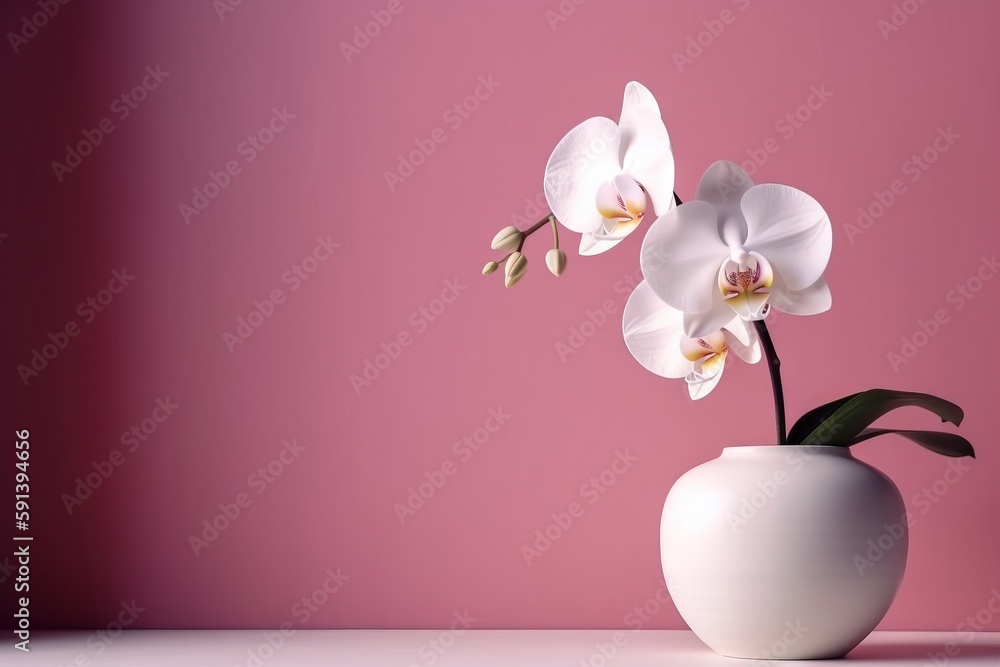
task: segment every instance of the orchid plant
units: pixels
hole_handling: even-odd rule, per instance
[[[880,435],[897,434],[944,456],[975,456],[973,447],[965,438],[950,432],[872,428],[872,423],[890,411],[906,406],[921,407],[958,426],[964,416],[959,406],[930,394],[877,389],[852,394],[808,411],[787,430],[779,361],[765,321],[772,309],[804,317],[831,309],[831,292],[824,276],[832,250],[832,229],[828,215],[815,199],[792,186],[754,183],[739,165],[722,160],[711,165],[702,176],[693,200],[683,203],[674,190],[674,161],[669,138],[656,98],[643,85],[632,81],[626,86],[619,123],[603,117],[591,117],[570,130],[555,146],[544,171],[544,194],[552,212],[530,228],[505,227],[493,238],[492,249],[510,251],[501,260],[488,262],[482,272],[490,275],[503,264],[507,288],[519,282],[526,273],[527,259],[522,250],[527,237],[548,224],[555,243],[544,259],[553,275],[561,275],[568,259],[559,246],[559,225],[581,235],[580,255],[605,253],[642,226],[650,210],[658,217],[648,226],[639,259],[643,280],[632,292],[624,310],[623,333],[627,349],[642,366],[661,377],[685,380],[692,400],[706,397],[720,381],[730,352],[751,365],[766,357],[775,403],[777,444],[850,446]]]

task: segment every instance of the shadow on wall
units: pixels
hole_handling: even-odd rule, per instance
[[[11,516],[4,526],[5,543],[11,545],[14,532],[30,536],[27,578],[9,547],[0,554],[0,614],[5,628],[13,627],[18,598],[27,597],[32,630],[48,627],[66,628],[85,627],[94,616],[112,618],[122,601],[111,597],[109,582],[124,575],[127,564],[116,559],[117,545],[128,538],[117,518],[128,508],[112,507],[96,495],[71,514],[60,496],[74,492],[75,478],[93,472],[92,462],[106,459],[112,444],[104,435],[120,429],[120,415],[114,409],[122,394],[119,350],[129,339],[128,323],[121,322],[112,336],[101,320],[117,318],[107,298],[124,287],[112,272],[121,268],[115,241],[126,221],[115,206],[116,184],[100,166],[101,117],[108,112],[107,86],[99,86],[106,63],[115,59],[116,39],[107,33],[107,9],[52,2],[47,16],[36,2],[3,3],[0,25],[6,35],[0,81],[7,102],[0,108],[4,138],[2,191],[6,214],[0,226],[0,270],[2,279],[7,427],[14,431],[29,430],[29,518],[27,530],[19,532]],[[15,474],[0,474],[0,496],[5,513],[13,514]],[[58,601],[39,599],[38,581],[73,582],[59,590]],[[15,451],[8,441],[0,456],[4,469],[13,473]],[[72,145],[77,156],[68,155],[67,144]],[[59,575],[72,568],[75,576]]]

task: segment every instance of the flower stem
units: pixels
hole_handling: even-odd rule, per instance
[[[761,342],[764,353],[767,359],[771,380],[774,399],[778,446],[787,444],[783,392],[780,374],[780,361],[777,355],[767,327],[763,320],[754,320],[754,327]]]
[[[676,192],[674,190],[673,195],[674,199],[677,206],[679,206],[683,204]]]
[[[530,235],[552,220],[554,221],[554,215],[548,213],[544,218],[533,225],[528,229],[523,232],[524,236],[526,237]]]
[[[553,222],[553,230],[555,235],[555,227],[554,229],[555,216],[550,213],[541,220],[537,222],[528,229],[523,231],[521,239],[517,249],[518,252],[520,252],[527,237],[551,221]]]

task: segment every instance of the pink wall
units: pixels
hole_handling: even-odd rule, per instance
[[[590,115],[618,116],[624,83],[638,79],[657,95],[675,147],[680,197],[690,198],[703,169],[715,159],[747,160],[774,138],[753,178],[799,186],[823,203],[834,222],[833,311],[813,318],[778,317],[771,328],[783,359],[790,414],[858,389],[881,386],[938,392],[967,408],[965,432],[981,453],[958,477],[944,459],[902,442],[874,440],[858,453],[894,478],[916,517],[906,581],[882,627],[952,629],[983,608],[1000,585],[995,422],[999,280],[976,282],[1000,247],[995,209],[1000,5],[986,0],[943,3],[743,1],[556,2],[243,2],[220,17],[211,2],[70,2],[25,42],[3,46],[4,218],[1,241],[9,429],[31,429],[32,613],[38,626],[104,626],[135,599],[140,627],[411,627],[442,626],[467,609],[479,627],[635,627],[629,612],[656,597],[659,585],[658,517],[666,491],[680,474],[731,444],[768,442],[773,427],[765,368],[733,366],[712,397],[691,406],[680,383],[657,379],[631,360],[620,335],[620,316],[637,263],[641,234],[596,259],[575,256],[559,280],[541,267],[545,241],[532,239],[529,274],[514,290],[479,275],[492,234],[539,199],[544,162],[563,132]],[[585,513],[530,566],[520,549],[573,501],[583,502]],[[68,325],[78,334],[25,386],[16,369]],[[105,120],[112,131],[60,181],[51,165]],[[402,524],[393,506],[442,468],[454,473]],[[225,336],[277,289],[281,302],[231,353]],[[607,302],[613,312],[579,350],[561,360],[557,347]],[[440,141],[413,173],[390,188],[384,174],[431,135]],[[240,516],[196,554],[189,537],[238,500]],[[341,47],[373,14],[392,20],[348,61]],[[847,231],[896,179],[901,193],[861,235]],[[603,493],[585,486],[621,453],[637,460]],[[3,32],[20,31],[37,4],[17,1],[0,9]],[[69,513],[65,501],[96,466],[111,474]],[[87,307],[122,269],[135,277],[100,311]],[[818,89],[832,93],[797,128],[785,120]],[[887,357],[915,334],[924,347],[894,370]],[[390,364],[359,392],[351,385],[368,361]],[[178,205],[194,205],[194,187],[217,195],[187,220]],[[669,603],[646,626],[684,627]],[[916,333],[940,308],[947,320],[928,341]],[[674,56],[699,39],[708,44],[679,67]],[[451,110],[478,91],[482,100],[464,117]],[[121,434],[153,417],[143,441]],[[905,414],[895,424],[932,426],[922,414]],[[134,109],[119,99],[146,79]],[[911,160],[925,151],[935,161],[923,172]],[[242,143],[262,131],[266,146]]]

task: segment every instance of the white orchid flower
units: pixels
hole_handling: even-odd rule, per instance
[[[619,124],[605,117],[590,118],[574,128],[557,144],[547,163],[544,180],[544,192],[548,203],[557,220],[568,229],[582,234],[579,252],[582,256],[598,254],[613,247],[638,226],[646,214],[646,197],[647,193],[657,216],[667,212],[673,205],[674,163],[668,134],[662,120],[657,102],[651,93],[639,83],[631,82],[626,86]]]
[[[745,320],[762,320],[772,307],[790,314],[807,315],[828,311],[832,298],[824,274],[832,248],[832,228],[827,214],[816,200],[795,188],[774,184],[753,185],[746,173],[734,163],[721,161],[710,166],[701,179],[695,199],[667,212],[652,224],[644,240],[640,262],[643,275],[654,293],[664,302],[684,313],[685,335],[699,338],[719,329],[732,319],[734,312]]]
[[[731,319],[719,329],[693,339],[685,335],[683,329],[683,313],[671,307],[660,300],[647,282],[643,281],[634,290],[625,307],[623,319],[623,333],[626,344],[633,357],[646,369],[660,376],[670,378],[684,378],[688,384],[689,395],[695,400],[702,398],[712,391],[721,379],[728,353],[731,349],[747,363],[757,363],[761,357],[761,349],[755,333],[747,323],[739,317],[730,315]]]

